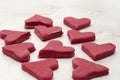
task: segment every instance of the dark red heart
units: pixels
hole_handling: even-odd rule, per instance
[[[62,36],[63,32],[62,33],[62,28],[58,27],[59,26],[51,27],[47,28],[46,26],[36,26],[35,28],[35,32],[38,37],[43,41],[49,40],[55,38]]]
[[[74,60],[73,58],[72,64],[74,68],[72,75],[73,79],[76,80],[90,80],[90,79],[102,76],[107,75],[109,72],[108,73],[109,69],[107,67],[94,63],[81,58],[75,58]]]
[[[63,46],[62,42],[55,40],[51,41],[46,45],[48,46],[44,47],[41,51],[40,49],[39,55],[40,59],[41,57],[44,58],[69,58],[74,56],[74,48],[66,46]]]
[[[1,31],[0,32],[0,36],[3,40],[4,38],[4,40],[7,45],[10,44],[14,44],[22,42],[26,40],[31,36],[30,32],[17,31],[7,30],[3,30]]]
[[[14,59],[18,61],[23,62],[29,61],[30,57],[30,53],[34,52],[35,50],[34,44],[30,43],[25,42],[27,43],[15,44],[11,45],[7,45],[2,48],[3,53]]]
[[[87,18],[81,18],[79,19],[71,17],[65,17],[64,20],[64,24],[70,27],[70,28],[78,30],[86,27],[90,26],[91,22],[91,20]]]
[[[71,44],[80,43],[92,41],[96,40],[95,39],[95,33],[91,32],[80,32],[76,30],[69,30],[68,32],[68,36],[70,40]]]
[[[30,29],[36,27],[34,26],[43,25],[49,27],[51,27],[53,23],[53,22],[50,18],[38,15],[34,15],[34,16],[26,20],[25,21],[25,28]]]
[[[44,60],[33,62],[23,63],[22,65],[22,69],[30,74],[39,80],[52,80],[53,76],[53,70],[57,69],[58,67],[58,61],[55,59],[46,59],[48,60]]]
[[[115,47],[115,45],[111,43],[107,43],[99,45],[95,43],[89,43],[91,42],[87,43],[83,43],[82,46],[82,50],[89,56],[94,60],[99,60],[111,55],[115,52],[116,45]]]

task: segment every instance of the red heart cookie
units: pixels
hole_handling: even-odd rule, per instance
[[[91,32],[80,32],[76,30],[69,30],[68,32],[68,36],[71,43],[71,44],[80,43],[92,41],[96,40],[95,39],[95,33]]]
[[[48,60],[43,60],[34,62],[30,62],[24,63],[22,65],[22,69],[30,74],[39,80],[52,80],[53,76],[53,70],[57,69],[58,67],[58,61],[55,59],[46,59]]]
[[[87,43],[83,43],[82,46],[82,50],[89,56],[94,60],[99,60],[111,55],[115,52],[115,50],[116,46],[114,44],[110,43],[103,44],[99,45],[94,43],[89,43],[91,42]]]
[[[49,40],[55,38],[59,37],[63,34],[62,29],[62,28],[55,26],[56,27],[51,27],[47,28],[46,26],[36,26],[35,28],[35,32],[38,37],[43,41]]]
[[[7,45],[2,48],[3,53],[12,58],[18,61],[23,62],[29,61],[30,57],[30,53],[34,52],[35,50],[34,44],[30,43],[26,43],[28,42],[24,43],[18,44]]]
[[[30,32],[17,31],[7,30],[3,30],[1,31],[0,32],[0,36],[3,40],[4,38],[4,40],[7,45],[12,44],[14,44],[22,42],[26,40],[31,36]]]
[[[51,27],[53,23],[53,22],[50,18],[38,15],[34,15],[34,16],[26,20],[25,21],[25,28],[28,29],[34,28],[35,26],[42,25],[49,27]]]
[[[74,48],[66,46],[63,46],[62,42],[55,40],[51,41],[46,45],[48,46],[44,47],[41,51],[40,49],[39,55],[40,59],[41,57],[44,58],[69,58],[74,56],[74,50],[75,52]]]
[[[94,63],[81,58],[75,58],[74,60],[73,58],[72,64],[74,68],[72,75],[73,79],[76,80],[90,80],[90,79],[102,76],[107,75],[109,73],[109,69],[107,67]]]
[[[90,26],[91,22],[91,20],[87,18],[75,19],[77,18],[69,17],[65,17],[64,20],[64,24],[72,28],[73,29],[79,30],[80,29]]]

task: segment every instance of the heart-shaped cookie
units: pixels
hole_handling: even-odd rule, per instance
[[[62,36],[63,32],[62,33],[62,28],[57,26],[53,27],[46,28],[48,27],[44,26],[36,26],[35,28],[35,32],[38,37],[43,41],[49,40],[55,38]]]
[[[48,60],[43,60],[34,62],[30,62],[24,63],[22,65],[22,69],[30,74],[39,80],[52,80],[53,76],[53,70],[57,69],[58,67],[58,61],[55,59],[46,59]]]
[[[107,75],[109,73],[109,69],[107,67],[94,63],[84,59],[80,58],[75,58],[74,60],[73,58],[72,64],[74,69],[72,75],[73,79],[76,80],[90,80],[90,79],[102,76]]]
[[[95,39],[95,33],[91,32],[80,32],[76,30],[69,30],[67,34],[68,34],[69,39],[71,43],[71,44],[80,43],[92,41],[96,40]]]
[[[115,52],[115,50],[116,46],[114,44],[110,43],[100,44],[92,43],[88,42],[90,43],[83,43],[82,46],[82,50],[89,56],[94,60],[99,60],[111,55]]]
[[[7,45],[2,48],[3,53],[12,58],[18,61],[23,62],[29,61],[30,57],[30,53],[34,52],[35,50],[34,44],[33,43],[29,43],[28,42],[24,43],[18,44]]]
[[[46,45],[48,46],[44,47],[41,51],[40,49],[39,56],[41,58],[69,58],[74,56],[74,50],[75,52],[74,48],[66,46],[63,46],[62,42],[55,40],[51,41]]]
[[[91,20],[87,18],[81,18],[79,19],[71,17],[65,17],[64,20],[64,24],[68,26],[73,29],[78,30],[79,30],[86,27],[90,26],[91,22]]]
[[[28,29],[34,28],[35,26],[42,25],[49,27],[51,27],[53,23],[52,19],[50,19],[50,18],[38,15],[35,15],[30,18],[26,20],[25,21],[25,28]]]
[[[0,36],[3,40],[4,38],[5,44],[9,45],[10,44],[14,44],[22,42],[26,40],[31,36],[30,32],[17,31],[7,30],[4,30],[0,31]]]

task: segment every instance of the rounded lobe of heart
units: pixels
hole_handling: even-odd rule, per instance
[[[72,28],[73,29],[79,30],[80,29],[90,26],[91,22],[91,20],[87,18],[81,18],[79,19],[71,17],[65,17],[64,20],[64,24]]]
[[[29,49],[27,50],[31,52],[30,53],[34,52],[36,50],[34,44],[30,42],[24,42],[26,43],[22,43],[21,46],[23,49]]]
[[[25,28],[28,29],[34,28],[35,26],[42,25],[49,27],[51,27],[53,24],[52,18],[51,20],[50,18],[38,15],[34,15],[34,16],[26,20],[25,21]]]
[[[71,43],[72,44],[80,43],[94,41],[95,39],[95,33],[91,32],[80,32],[76,30],[69,30],[68,33],[67,33]]]
[[[27,50],[21,50],[23,51],[19,50],[15,52],[14,52],[17,57],[16,56],[16,60],[19,59],[18,61],[25,62],[26,62],[30,60],[30,52]]]
[[[72,64],[74,68],[72,77],[73,77],[74,80],[88,80],[93,78],[98,77],[105,75],[107,75],[109,72],[108,73],[109,69],[107,67],[94,63],[81,58],[75,58],[74,60],[73,58]]]
[[[0,33],[0,37],[1,39],[5,39],[6,35],[7,37],[8,30],[1,30]]]
[[[114,44],[110,43],[107,43],[99,45],[94,43],[89,43],[91,42],[87,43],[83,43],[82,46],[82,50],[89,56],[94,60],[97,61],[95,60],[99,60],[109,56],[113,54],[114,54],[115,50],[115,48],[116,48]]]
[[[64,44],[60,41],[56,40],[53,40],[51,41],[46,45],[50,47],[62,46]]]

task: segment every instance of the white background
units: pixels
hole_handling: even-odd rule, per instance
[[[59,40],[63,42],[63,44],[67,46],[71,46],[75,48],[75,56],[72,58],[68,59],[58,59],[59,63],[59,69],[55,70],[53,80],[72,80],[72,67],[71,63],[72,59],[76,57],[81,57],[91,61],[94,61],[86,55],[81,49],[81,44],[71,45],[69,41],[66,32],[71,29],[69,28],[63,24],[63,18],[67,16],[72,16],[77,18],[86,17],[90,18],[92,21],[92,25],[89,27],[85,29],[79,30],[82,32],[92,31],[96,33],[96,40],[93,42],[100,43],[104,43],[111,42],[115,44],[117,46],[115,54],[111,56],[101,60],[95,62],[106,66],[109,67],[110,71],[109,75],[97,78],[91,79],[94,80],[119,80],[120,78],[120,28],[120,0],[0,0],[0,30],[7,29],[13,30],[30,31],[32,35],[30,39],[25,42],[32,42],[34,43],[37,50],[33,53],[32,52],[30,61],[36,61],[41,60],[37,57],[40,49],[41,49],[50,41],[42,42],[34,33],[34,29],[30,30],[28,30],[24,29],[24,20],[34,15],[35,14],[39,14],[45,16],[47,16],[53,19],[55,25],[61,26],[63,29],[64,34],[61,38],[57,38],[54,40]],[[21,63],[18,62],[8,57],[2,53],[2,51],[1,47],[4,46],[4,41],[0,39],[0,80],[36,80],[35,78],[23,71],[22,71],[21,67]]]

